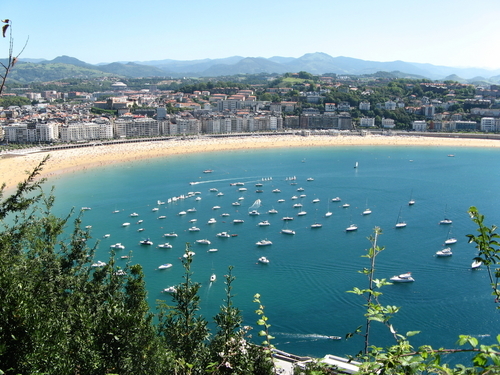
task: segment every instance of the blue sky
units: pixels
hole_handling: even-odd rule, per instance
[[[127,0],[63,0],[4,0],[0,8],[0,18],[12,19],[16,50],[20,49],[29,36],[29,42],[21,57],[51,59],[65,54],[93,64],[103,62],[160,60],[164,59],[185,60],[228,57],[238,55],[246,57],[270,57],[274,56],[299,57],[307,53],[324,52],[334,57],[343,56],[376,61],[392,61],[399,60],[446,66],[500,68],[500,26],[500,0],[422,0],[418,1],[398,0],[317,0],[313,1],[293,0],[255,0],[251,1],[205,0],[149,0],[144,2]],[[8,40],[2,39],[0,45],[4,52],[0,56],[7,56]]]

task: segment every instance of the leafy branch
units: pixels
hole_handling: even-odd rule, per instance
[[[23,52],[27,45],[29,38],[26,40],[25,44],[19,53],[15,56],[13,51],[14,43],[14,39],[12,33],[12,22],[10,19],[0,20],[0,23],[3,23],[2,30],[2,36],[5,38],[8,30],[9,34],[9,52],[7,62],[6,64],[0,62],[0,64],[4,70],[3,74],[0,74],[0,96],[4,89],[5,85],[8,75],[18,60],[19,57]]]

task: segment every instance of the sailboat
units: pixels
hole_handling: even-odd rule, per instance
[[[447,238],[444,242],[445,245],[448,245],[453,244],[457,242],[457,238],[453,237],[450,236],[451,232],[451,227],[450,230],[448,232]]]
[[[329,210],[329,206],[330,200],[328,200],[328,207],[327,211],[324,216],[327,217],[333,216],[332,215],[333,213]]]
[[[411,190],[410,199],[408,203],[409,206],[410,204],[410,206],[415,204],[415,200],[412,198],[412,192]]]
[[[445,214],[444,219],[439,222],[439,224],[445,225],[452,224],[452,220],[447,218],[447,205],[445,208]]]
[[[359,166],[358,162],[356,162],[354,168],[358,168],[358,164]]]
[[[349,226],[345,229],[347,231],[345,232],[356,231],[358,229],[357,225],[352,223],[352,216],[351,218],[351,222]]]
[[[407,224],[401,218],[401,211],[402,207],[400,207],[400,209],[397,220],[395,227],[397,228],[401,228],[406,227]]]
[[[361,213],[364,215],[368,215],[372,213],[371,209],[367,207],[369,206],[366,204],[366,209]]]

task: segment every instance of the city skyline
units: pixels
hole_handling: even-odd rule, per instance
[[[224,58],[232,56],[261,57],[283,56],[297,58],[307,53],[324,52],[333,57],[343,56],[366,60],[386,62],[398,60],[454,67],[500,68],[500,53],[493,44],[500,32],[494,25],[500,14],[500,3],[493,0],[477,0],[473,6],[463,0],[420,1],[417,6],[410,8],[395,0],[341,2],[337,1],[319,0],[312,6],[304,1],[296,0],[267,2],[256,0],[251,3],[234,3],[224,0],[205,2],[194,0],[188,3],[151,1],[143,6],[130,0],[101,2],[90,0],[80,7],[58,0],[42,3],[30,0],[23,2],[9,2],[1,8],[0,18],[13,20],[14,54],[19,53],[28,37],[28,43],[21,57],[51,59],[65,54],[92,64],[117,62],[161,60],[191,60]],[[0,56],[7,57],[8,39],[2,39],[0,46],[3,50]]]

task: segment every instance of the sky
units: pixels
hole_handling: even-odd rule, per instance
[[[58,56],[67,55],[91,64],[132,61],[213,59],[234,56],[269,58],[273,56],[300,57],[307,53],[323,52],[333,57],[342,56],[366,60],[386,62],[398,60],[455,67],[500,68],[500,0],[340,0],[256,0],[250,1],[208,0],[150,0],[143,2],[135,0],[46,0],[4,0],[0,8],[0,19],[12,19],[15,55],[28,42],[20,58],[42,58],[50,60]],[[8,38],[0,39],[0,57],[6,57],[8,52]]]

